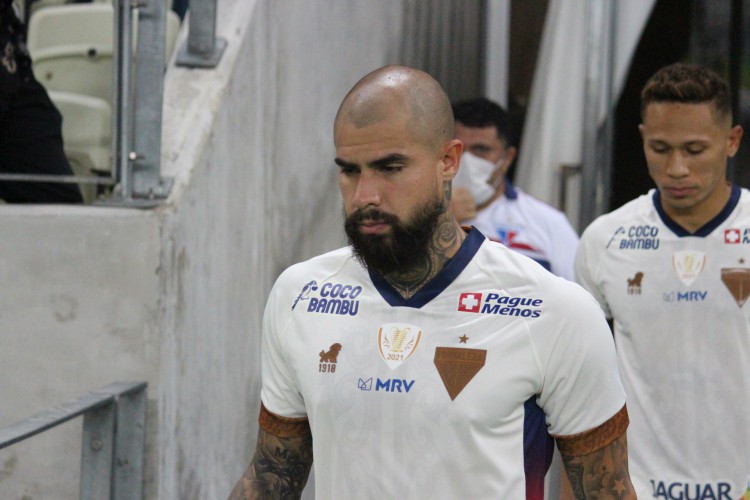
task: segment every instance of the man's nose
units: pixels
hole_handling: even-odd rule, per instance
[[[678,151],[674,151],[668,156],[667,161],[667,166],[666,171],[667,175],[674,177],[680,177],[688,175],[689,171],[687,164],[683,155]]]
[[[363,171],[359,176],[354,194],[354,203],[359,208],[363,208],[371,205],[374,206],[379,206],[381,201],[379,182],[374,173],[367,171]]]

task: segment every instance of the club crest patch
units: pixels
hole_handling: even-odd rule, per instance
[[[388,323],[383,325],[379,328],[378,337],[378,344],[379,352],[382,358],[391,369],[393,369],[405,362],[417,349],[421,338],[422,332],[420,328],[413,325],[401,323]]]
[[[721,277],[722,281],[730,292],[740,308],[742,307],[750,294],[750,268],[723,268],[721,271]]]
[[[435,353],[434,363],[446,389],[451,399],[454,400],[479,371],[484,367],[486,358],[487,350],[444,347],[437,347]]]

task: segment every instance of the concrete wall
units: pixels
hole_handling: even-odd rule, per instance
[[[176,181],[169,199],[157,210],[51,206],[0,206],[0,425],[8,424],[116,380],[145,380],[149,382],[146,497],[165,499],[224,499],[249,461],[257,429],[260,323],[266,296],[275,277],[287,265],[343,244],[331,125],[339,102],[353,83],[366,72],[397,59],[404,3],[344,0],[321,3],[304,0],[219,0],[217,34],[230,42],[218,68],[211,71],[169,67],[166,78],[162,173]],[[45,435],[0,451],[0,498],[77,498],[81,424],[79,419]]]
[[[160,231],[158,219],[151,213],[132,210],[76,207],[0,205],[0,420],[0,425],[6,425],[61,403],[116,380],[148,380],[151,384],[149,405],[153,409],[158,387],[160,344],[158,327]],[[60,429],[0,451],[0,499],[77,498],[82,420],[78,419]],[[153,479],[155,459],[149,456],[149,482]],[[150,439],[156,440],[157,427],[152,424]]]

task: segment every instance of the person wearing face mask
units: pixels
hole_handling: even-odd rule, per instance
[[[455,121],[455,138],[463,142],[464,148],[459,172],[453,182],[452,210],[457,219],[463,224],[475,227],[488,237],[535,260],[552,273],[570,280],[574,279],[574,259],[579,237],[564,213],[526,193],[512,184],[507,174],[519,151],[513,144],[513,135],[508,115],[503,108],[493,101],[480,97],[455,103],[452,107]]]

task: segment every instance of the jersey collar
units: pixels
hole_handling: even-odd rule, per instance
[[[679,237],[690,236],[704,237],[709,235],[715,229],[728,218],[738,204],[740,198],[741,190],[736,184],[732,184],[732,191],[729,199],[722,211],[694,233],[690,233],[667,215],[663,208],[660,197],[660,192],[657,188],[653,194],[652,198],[654,206],[663,223]]]
[[[437,296],[455,280],[472,259],[486,238],[478,229],[471,227],[464,241],[455,256],[444,266],[442,270],[414,295],[407,299],[403,298],[385,279],[378,274],[367,270],[375,287],[386,302],[393,307],[399,306],[416,308],[420,308]]]
[[[511,200],[515,200],[518,195],[515,186],[511,182],[506,176],[504,180],[504,196]]]

